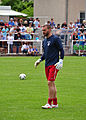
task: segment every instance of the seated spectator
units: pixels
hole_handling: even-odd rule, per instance
[[[8,23],[10,27],[13,26],[14,26],[14,22],[12,17]]]
[[[28,25],[28,21],[26,19],[24,22],[24,26],[27,27]]]
[[[69,27],[68,25],[69,29],[73,29],[74,25],[73,22],[70,22]]]
[[[28,55],[32,56],[30,55],[33,55],[33,50],[32,45],[29,45],[28,54]]]
[[[46,21],[48,22],[44,24],[46,24],[50,25],[50,21]]]
[[[9,34],[7,38],[7,40],[8,40],[10,41],[6,41],[8,42],[6,43],[10,45],[11,53],[13,53],[13,43],[14,37],[10,31]]]
[[[67,29],[67,25],[66,21],[62,24],[61,28]]]
[[[33,56],[37,56],[39,53],[37,48],[36,47],[35,45],[33,48]]]
[[[78,18],[76,24],[78,27],[79,29],[81,27],[80,20]]]
[[[16,29],[17,27],[16,26],[12,26],[10,29],[10,33],[11,31],[14,35],[16,33]]]
[[[1,28],[0,29],[0,40],[4,39],[3,38],[3,34]],[[0,41],[0,47],[2,47],[2,41]]]
[[[85,32],[84,25],[82,23],[80,31],[83,33]]]
[[[4,20],[0,20],[0,26],[2,29],[4,25],[5,25],[3,21]]]
[[[18,23],[16,18],[14,18],[14,25],[17,26],[18,26]]]
[[[29,47],[25,41],[22,46],[21,50],[23,53],[24,55],[24,53],[27,54],[28,52]]]
[[[40,23],[39,24],[39,19],[37,17],[36,20],[34,22],[34,28],[35,30],[39,28],[38,27]]]
[[[23,24],[23,19],[19,19],[19,21],[18,26],[24,25]]]
[[[19,52],[19,47],[21,44],[21,42],[17,41],[16,43],[15,41],[16,51],[17,55]],[[19,33],[17,33],[15,37],[15,40],[21,40],[21,34]]]
[[[83,24],[86,29],[86,20],[83,20]]]
[[[79,44],[80,45],[84,45],[84,41],[82,40],[85,40],[85,35],[81,32],[79,36],[78,34]]]
[[[3,34],[1,28],[0,29],[0,40],[4,39],[3,38]]]
[[[25,35],[26,27],[25,26],[21,24],[22,25],[18,28],[20,28],[20,32],[23,40],[24,38],[25,40]]]
[[[60,29],[60,24],[57,24],[57,25],[56,29]]]
[[[76,44],[76,42],[78,39],[78,33],[76,32],[74,32],[73,36],[73,40],[74,40],[73,44]]]
[[[51,20],[50,25],[52,29],[55,28],[55,24],[53,18],[51,18]]]
[[[16,32],[18,33],[22,31],[20,29],[19,26],[16,27]]]

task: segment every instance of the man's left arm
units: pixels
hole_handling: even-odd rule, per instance
[[[57,47],[59,48],[60,54],[60,58],[58,63],[57,61],[56,65],[55,63],[56,69],[60,70],[63,66],[64,53],[62,42],[60,38],[58,37],[56,41]]]

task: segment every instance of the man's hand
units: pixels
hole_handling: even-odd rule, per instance
[[[38,66],[41,61],[41,59],[38,59],[35,63],[34,65],[36,69],[37,65]]]
[[[63,66],[63,60],[61,58],[58,63],[57,61],[56,65],[55,63],[56,69],[60,70]]]

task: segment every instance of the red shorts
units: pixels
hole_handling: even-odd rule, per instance
[[[45,67],[45,71],[46,75],[48,81],[55,81],[55,80],[57,73],[59,70],[58,71],[54,65],[50,65],[50,66]]]

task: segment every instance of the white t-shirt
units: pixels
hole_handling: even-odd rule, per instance
[[[23,45],[22,46],[21,51],[25,50],[23,49],[28,49],[29,47],[29,46],[25,44]]]
[[[6,38],[10,41],[7,41],[7,44],[11,44],[12,45],[13,44],[14,36],[9,36]]]

